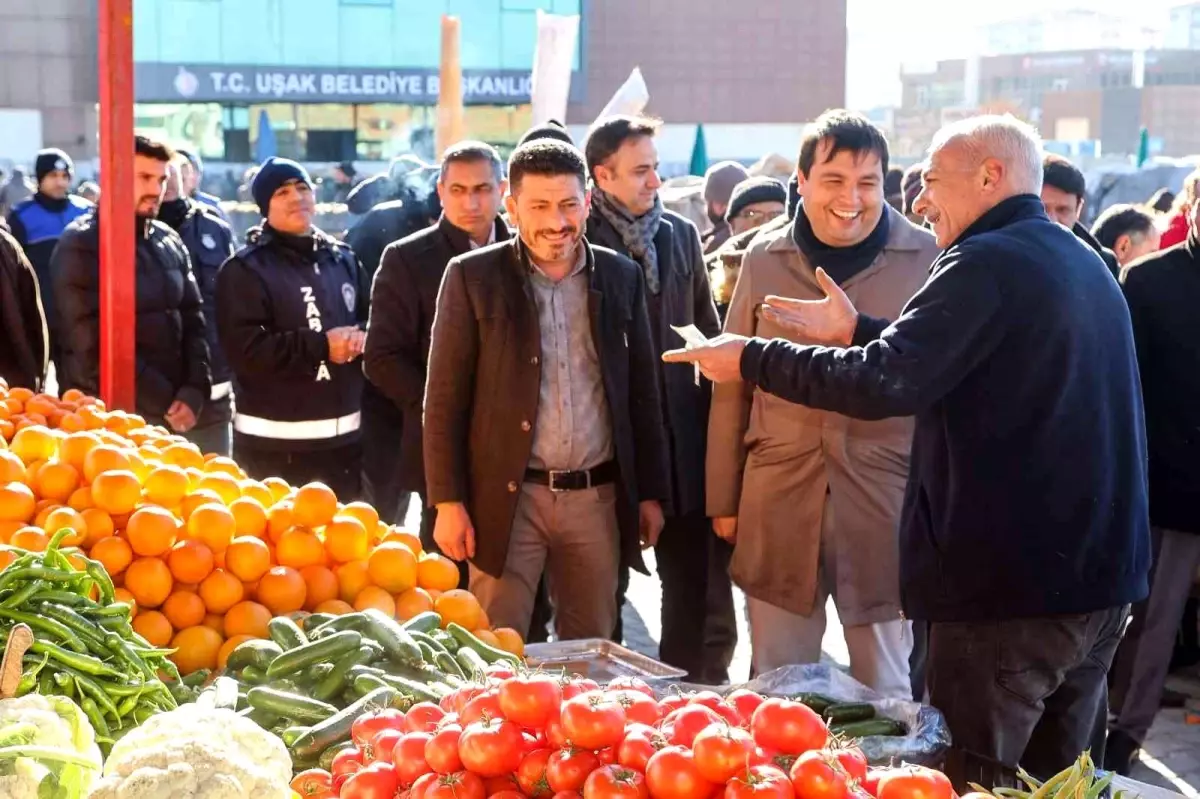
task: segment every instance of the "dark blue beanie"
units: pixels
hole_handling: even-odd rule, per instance
[[[263,217],[267,216],[272,195],[288,181],[299,180],[312,187],[312,182],[308,173],[302,165],[292,160],[278,157],[270,157],[263,162],[252,182],[251,193]]]
[[[65,171],[70,177],[73,173],[74,165],[69,155],[59,148],[47,148],[38,152],[35,162],[35,178],[38,183],[52,171]]]

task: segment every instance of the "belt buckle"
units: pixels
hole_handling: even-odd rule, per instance
[[[559,476],[566,475],[570,473],[568,470],[552,470],[548,470],[549,480],[549,487],[552,493],[561,493],[570,489],[558,487],[557,482]]]

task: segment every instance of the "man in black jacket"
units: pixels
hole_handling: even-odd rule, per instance
[[[1119,275],[1120,268],[1115,253],[1102,246],[1080,221],[1085,204],[1086,182],[1082,172],[1066,158],[1049,153],[1043,159],[1043,184],[1041,196],[1048,216],[1069,229],[1101,258],[1115,278]]]
[[[916,415],[912,463],[900,526],[902,599],[907,616],[930,621],[928,676],[931,703],[945,714],[957,749],[950,765],[960,784],[972,757],[1026,769],[1043,779],[1066,767],[1086,748],[1096,757],[1104,749],[1107,702],[1106,676],[1131,604],[1146,595],[1149,560],[1145,429],[1133,332],[1119,288],[1084,244],[1047,218],[1041,200],[1040,142],[1035,131],[1009,117],[978,117],[944,128],[935,139],[915,210],[928,219],[944,252],[934,263],[929,280],[894,323],[861,316],[840,288],[819,302],[767,299],[762,315],[829,348],[724,335],[704,348],[667,354],[668,361],[697,362],[714,381],[743,380],[789,401],[865,419]]]
[[[4,330],[0,342],[0,375],[13,387],[22,386],[38,392],[42,389],[48,366],[48,331],[40,295],[40,288],[36,274],[17,241],[0,226],[0,329]]]
[[[183,242],[173,230],[155,219],[166,179],[167,164],[174,153],[166,146],[140,136],[135,137],[136,246],[136,404],[138,413],[154,424],[164,424],[181,435],[193,429],[210,394],[211,379],[201,296]],[[101,325],[99,287],[99,211],[95,211],[73,222],[62,235],[52,255],[51,264],[61,337],[60,390],[75,388],[96,396],[99,389],[99,346]]]
[[[1190,229],[1186,241],[1133,262],[1122,272],[1123,286],[1132,319],[1142,383],[1149,446],[1150,520],[1156,529],[1158,548],[1149,598],[1141,612],[1140,633],[1128,642],[1134,645],[1128,686],[1109,739],[1106,767],[1126,774],[1158,711],[1180,621],[1200,563],[1200,405],[1200,349],[1196,345],[1200,324],[1195,312],[1200,299],[1200,204],[1191,208]]]
[[[228,457],[232,449],[230,423],[232,416],[232,377],[226,360],[218,342],[215,309],[215,291],[217,275],[221,266],[236,250],[233,231],[211,207],[191,199],[183,192],[182,165],[189,163],[183,155],[177,154],[168,165],[167,180],[158,218],[178,233],[188,251],[203,302],[212,379],[210,394],[196,425],[186,436],[205,453],[213,453]]]
[[[360,446],[362,369],[352,362],[362,353],[368,299],[360,268],[350,248],[312,225],[315,203],[311,178],[301,165],[288,159],[270,158],[264,162],[251,184],[254,198],[266,222],[248,232],[246,245],[224,264],[217,277],[216,311],[219,339],[233,374],[236,411],[233,424],[235,457],[255,480],[277,475],[296,486],[318,480],[330,486],[344,503],[357,499],[360,487]]]
[[[659,193],[658,158],[654,138],[660,126],[651,120],[616,115],[597,122],[590,131],[584,147],[594,187],[587,231],[588,240],[626,256],[641,266],[646,285],[651,334],[658,354],[681,340],[672,328],[693,325],[708,338],[720,333],[720,324],[697,230],[689,220],[664,209]],[[688,672],[689,679],[724,683],[728,664],[706,664],[704,640],[705,615],[696,609],[705,607],[710,558],[715,550],[713,529],[705,511],[705,458],[711,386],[690,370],[666,369],[659,363],[655,377],[659,386],[671,460],[671,497],[662,534],[654,551],[662,586],[662,629],[659,658]]]

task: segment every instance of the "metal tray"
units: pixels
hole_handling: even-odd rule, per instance
[[[622,676],[634,676],[649,680],[676,680],[685,676],[686,672],[658,661],[605,639],[584,639],[569,641],[544,643],[528,645],[525,650],[525,657],[528,665],[546,670],[562,670],[600,681],[605,681]]]

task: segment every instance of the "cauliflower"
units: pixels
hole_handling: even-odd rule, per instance
[[[287,799],[290,795],[291,761],[285,746],[280,739],[230,710],[206,708],[191,703],[173,711],[155,716],[123,737],[114,747],[104,767],[104,776],[92,789],[89,799],[157,799],[162,796],[177,799]]]
[[[7,799],[83,799],[100,769],[100,753],[94,738],[94,731],[78,706],[65,697],[28,695],[20,698],[0,700],[0,797]]]

